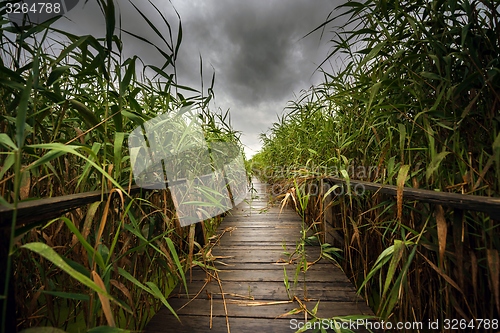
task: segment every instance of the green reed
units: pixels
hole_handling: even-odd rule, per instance
[[[101,326],[114,326],[131,330],[140,330],[162,304],[170,308],[166,297],[177,281],[186,284],[185,272],[193,266],[201,255],[196,253],[200,246],[194,236],[194,226],[181,228],[176,218],[174,204],[167,191],[144,191],[142,195],[130,196],[126,191],[133,183],[131,164],[127,143],[128,133],[148,120],[187,105],[200,109],[207,141],[239,143],[238,134],[230,127],[228,115],[211,112],[207,106],[212,97],[213,80],[208,94],[196,89],[177,85],[176,63],[182,39],[182,27],[179,19],[175,27],[153,3],[149,3],[158,20],[148,16],[134,5],[137,15],[164,44],[154,44],[144,37],[121,29],[114,1],[98,0],[106,25],[104,38],[78,36],[53,28],[52,23],[58,19],[35,26],[13,27],[4,19],[0,29],[1,46],[0,69],[0,204],[16,206],[20,201],[98,190],[118,192],[112,198],[79,208],[51,221],[16,230],[16,213],[12,221],[6,275],[6,297],[11,276],[16,281],[17,327],[52,326],[67,330],[90,329]],[[164,58],[161,64],[147,65],[137,56],[124,58],[122,34],[127,34],[150,46]],[[219,221],[219,217],[203,222],[205,232],[213,232]],[[1,332],[5,331],[7,302],[3,301]],[[0,2],[0,13],[5,14],[5,2]],[[150,71],[155,72],[153,77],[145,75]]]

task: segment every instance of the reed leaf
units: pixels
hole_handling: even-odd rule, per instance
[[[399,221],[402,221],[403,201],[403,190],[405,183],[406,178],[410,167],[409,165],[403,165],[399,170],[397,180],[397,202],[398,212],[397,216]]]
[[[106,297],[106,296],[99,293],[98,296],[100,300],[102,308],[103,311],[109,326],[111,327],[115,327],[116,325],[113,316],[112,311],[111,313],[110,299]],[[94,281],[101,289],[106,290],[104,283],[98,273],[94,271],[92,271],[92,276]]]
[[[64,261],[62,257],[50,247],[46,244],[38,242],[24,244],[22,247],[34,252],[45,258],[61,269],[72,277],[80,282],[84,285],[96,292],[105,296],[111,300],[116,301],[112,296],[108,294],[106,290],[102,288],[97,284],[79,272],[74,269]]]
[[[184,287],[186,291],[186,294],[188,294],[187,282],[185,277],[184,270],[184,269],[180,262],[179,257],[174,244],[170,238],[165,238],[165,240],[170,251],[170,253],[176,265],[178,273],[179,273],[184,284]]]
[[[175,317],[180,321],[180,320],[173,308],[172,308],[163,294],[154,283],[150,282],[146,282],[146,286],[140,282],[129,273],[121,268],[118,268],[120,275],[124,277],[128,280],[130,281],[136,286],[154,296],[160,299],[164,306],[168,308]]]
[[[96,261],[96,262],[103,270],[105,267],[104,260],[99,252],[97,251],[87,242],[86,237],[84,237],[76,227],[71,220],[65,217],[61,217],[61,218],[79,242],[84,248],[87,252],[89,257]],[[88,216],[92,218],[94,215],[99,203],[96,203],[91,210],[89,210]],[[89,221],[88,217],[85,222]],[[93,263],[90,264],[93,265]]]

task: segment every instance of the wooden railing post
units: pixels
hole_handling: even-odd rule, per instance
[[[3,316],[3,309],[6,302],[7,308],[6,317],[1,321],[5,320],[5,327],[0,327],[0,332],[5,333],[16,332],[16,313],[15,290],[13,271],[12,267],[9,273],[7,271],[7,264],[9,253],[10,234],[10,230],[6,228],[1,228],[0,231],[0,297],[5,296],[8,298],[0,298],[0,312]],[[6,291],[5,288],[5,283],[7,278],[7,274],[10,274],[9,284]]]
[[[201,221],[201,222],[196,223],[195,230],[195,240],[202,248],[206,243],[206,234],[205,221]]]
[[[453,231],[452,229],[453,236],[453,240],[455,248],[455,254],[457,258],[456,263],[456,268],[458,272],[458,283],[459,287],[463,290],[464,286],[464,262],[463,264],[464,256],[464,240],[463,238],[465,234],[464,225],[465,220],[464,211],[460,209],[455,208],[453,212]]]

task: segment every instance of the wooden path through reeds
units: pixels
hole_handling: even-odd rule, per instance
[[[166,307],[162,308],[147,325],[146,333],[175,332],[294,332],[298,326],[314,318],[303,309],[313,312],[319,300],[316,315],[321,318],[328,318],[352,315],[374,315],[370,309],[360,297],[356,295],[353,286],[341,269],[325,259],[321,259],[320,246],[305,246],[307,262],[312,264],[304,275],[301,271],[296,279],[296,266],[303,257],[295,251],[301,238],[301,217],[290,208],[285,207],[281,213],[279,205],[269,206],[264,184],[257,183],[252,198],[239,204],[222,222],[211,254],[215,257],[214,265],[219,271],[204,270],[198,266],[191,271],[191,280],[187,272],[189,297],[181,284],[172,292],[168,301],[180,318],[180,323]],[[285,271],[289,283],[285,282]]]

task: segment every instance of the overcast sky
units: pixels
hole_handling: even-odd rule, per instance
[[[302,39],[302,37],[326,20],[329,13],[338,5],[340,0],[191,0],[153,1],[168,19],[177,34],[178,19],[172,6],[177,10],[182,20],[183,38],[177,64],[178,82],[197,89],[201,89],[200,68],[200,54],[203,59],[203,68],[206,88],[214,70],[216,77],[214,90],[215,102],[211,108],[230,109],[232,124],[235,129],[242,132],[241,138],[248,158],[261,148],[259,134],[267,131],[282,113],[288,101],[299,95],[301,91],[321,82],[323,76],[314,69],[324,60],[330,47],[328,34],[321,39],[319,32]],[[74,33],[99,35],[104,33],[104,23],[92,0],[86,4],[83,0],[58,23]],[[154,33],[126,0],[118,0],[117,5],[121,13],[122,27],[160,44]],[[145,63],[161,66],[164,60],[153,50],[138,42],[125,40],[126,53],[139,55]],[[162,24],[161,18],[146,0],[134,0],[135,4],[164,32],[169,30]]]

